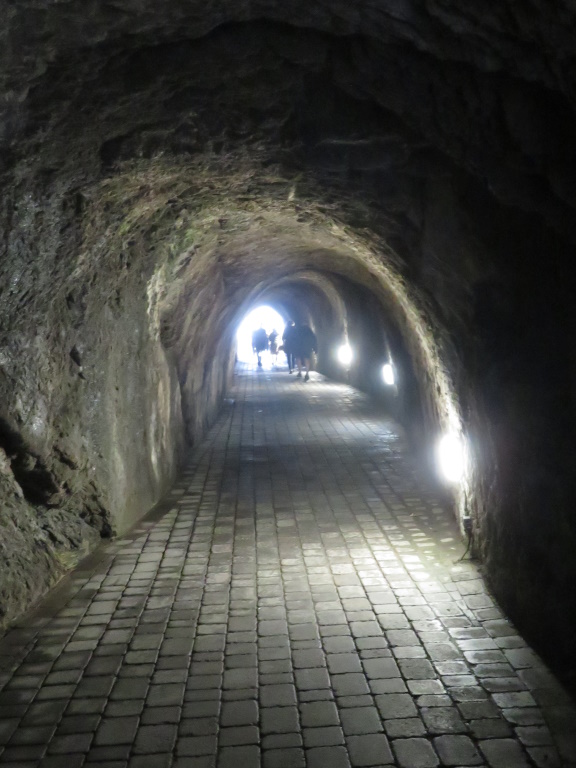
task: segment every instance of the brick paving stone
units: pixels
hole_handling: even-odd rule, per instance
[[[260,699],[262,706],[289,706],[296,703],[296,690],[293,684],[280,684],[278,685],[268,685],[260,687]]]
[[[132,700],[110,701],[107,703],[103,700],[99,700],[105,707],[103,713],[104,716],[108,718],[120,717],[140,715],[144,707],[144,701],[140,699],[141,700]],[[99,710],[91,709],[85,711],[91,713]],[[81,711],[79,708],[77,712]]]
[[[9,742],[9,746],[24,746],[42,744],[47,744],[51,739],[54,733],[55,725],[36,728],[20,728],[14,732],[13,736]],[[59,729],[59,733],[63,732],[60,724]]]
[[[512,729],[504,719],[488,719],[486,720],[473,720],[469,721],[470,734],[476,739],[497,738],[505,738],[513,735]]]
[[[412,737],[422,736],[427,732],[423,722],[420,718],[407,718],[405,719],[391,719],[384,722],[385,731],[389,738]]]
[[[219,735],[219,742],[221,746],[243,745],[250,744],[258,744],[260,739],[259,729],[255,726],[243,726],[241,727],[233,727],[221,729]]]
[[[93,739],[93,733],[84,733],[80,734],[71,734],[59,736],[57,735],[51,740],[48,751],[52,754],[56,753],[65,755],[67,754],[87,752]]]
[[[531,707],[536,707],[536,702],[530,692],[524,691],[519,692],[493,693],[492,698],[496,705],[502,709],[508,708]]]
[[[395,740],[392,744],[398,763],[401,768],[434,768],[439,765],[439,761],[438,757],[429,741],[425,739],[415,738]]]
[[[239,765],[243,768],[260,768],[260,748],[254,744],[249,746],[223,747],[219,752],[217,763],[218,768],[238,768]]]
[[[332,746],[330,747],[319,747],[306,750],[306,764],[307,768],[326,768],[328,765],[331,768],[351,768],[351,763],[347,752],[345,748],[341,746]]]
[[[293,652],[293,663],[295,668],[302,668],[325,667],[327,662],[322,650],[302,650]]]
[[[207,735],[203,736],[198,736],[182,737],[178,739],[176,746],[176,751],[179,756],[188,756],[195,757],[207,755],[213,755],[216,751],[217,739],[216,735]]]
[[[344,744],[344,735],[341,728],[334,726],[328,727],[322,727],[304,728],[302,732],[305,747],[331,746]]]
[[[135,734],[138,727],[138,717],[117,717],[103,720],[98,728],[95,735],[94,744],[98,746],[105,745],[132,744]]]
[[[267,734],[292,732],[299,730],[299,720],[297,707],[262,707],[260,714],[260,720],[262,733]]]
[[[234,405],[224,411],[204,441],[191,452],[187,467],[167,498],[166,513],[143,521],[124,537],[106,544],[94,566],[71,573],[66,590],[50,597],[53,612],[27,618],[0,641],[0,764],[52,768],[97,765],[109,768],[211,768],[233,764],[269,768],[382,766],[394,762],[401,766],[525,765],[573,768],[576,740],[573,731],[576,714],[571,699],[494,603],[474,562],[457,560],[464,552],[453,517],[425,476],[418,473],[397,429],[365,396],[349,388],[313,377],[314,387],[299,390],[283,371],[260,374],[242,368],[235,377]]]
[[[342,696],[338,698],[338,706],[341,712],[342,711],[349,708],[368,707],[372,707],[374,703],[373,697],[369,695],[360,695],[358,696]]]
[[[338,711],[335,704],[331,702],[316,702],[314,703],[305,703],[300,706],[301,720],[303,727],[317,727],[324,726],[339,725]]]
[[[494,739],[479,742],[479,747],[491,768],[528,768],[529,764],[526,754],[519,743],[512,739]]]
[[[19,762],[10,764],[4,764],[4,768],[32,768],[32,766],[42,768],[62,768],[62,755],[50,755],[44,758],[38,763],[36,760],[32,763],[23,763]],[[84,753],[78,753],[76,754],[67,754],[65,758],[66,764],[65,762],[66,768],[82,768],[85,762],[86,756]]]
[[[391,646],[410,646],[419,647],[419,641],[416,633],[411,630],[388,630],[386,634],[387,639]]]
[[[357,653],[334,653],[327,656],[328,667],[331,674],[335,674],[351,672],[362,672],[362,665]]]
[[[127,761],[131,752],[131,745],[119,745],[115,746],[92,746],[87,756],[87,760],[91,763],[96,763],[122,760]]]
[[[440,681],[436,679],[432,680],[413,680],[407,681],[407,687],[411,694],[416,695],[442,695],[445,691],[444,687]],[[452,697],[454,698],[453,692],[451,692]]]
[[[366,679],[363,673],[345,673],[331,676],[331,685],[336,695],[341,695],[346,696],[368,694],[370,690]]]
[[[346,741],[352,766],[378,766],[393,763],[393,758],[387,737],[383,734],[366,734],[346,737]]]
[[[480,765],[482,760],[476,749],[475,745],[468,736],[452,735],[448,735],[438,737],[433,739],[433,744],[444,766],[463,766]]]
[[[9,741],[12,735],[18,726],[20,721],[19,719],[14,718],[0,721],[0,745],[5,744]]]
[[[146,705],[150,707],[160,707],[179,706],[182,702],[184,694],[184,686],[179,684],[161,684],[157,685],[151,685],[147,692]]]
[[[474,716],[480,716],[489,717],[495,715],[490,713],[498,712],[498,708],[491,702],[487,701],[486,693],[480,689],[474,689],[470,688],[459,691],[451,691],[452,697],[459,702],[459,707],[465,716],[471,717]],[[476,690],[481,695],[475,696],[474,694]]]
[[[452,733],[465,733],[468,729],[461,717],[459,711],[454,707],[439,707],[429,708],[423,707],[420,713],[426,725],[427,729],[431,734]]]
[[[39,761],[44,755],[46,751],[46,746],[42,744],[35,745],[6,747],[1,757],[3,763],[22,766],[23,763],[35,765],[33,761]]]
[[[397,678],[380,679],[372,680],[369,683],[372,694],[383,694],[404,693],[408,691],[406,683],[399,677]]]
[[[263,754],[263,768],[305,768],[306,762],[304,751],[302,749],[294,747],[285,747],[287,748],[272,749],[266,750]]]
[[[444,707],[450,707],[452,704],[452,700],[450,696],[446,694],[424,694],[426,695],[417,696],[416,701],[419,708]]]
[[[562,768],[563,763],[558,752],[554,747],[548,746],[536,747],[528,748],[528,753],[537,768]],[[576,763],[571,762],[563,768],[572,768]]]
[[[163,754],[145,755],[137,755],[131,758],[128,763],[128,768],[170,768],[172,764],[172,753],[161,753]]]
[[[377,695],[375,698],[376,703],[382,717],[386,719],[411,717],[417,715],[417,710],[412,697],[407,694],[393,694]]]
[[[252,700],[235,702],[225,702],[222,707],[221,722],[221,726],[235,726],[256,724],[258,721],[258,705],[256,701]]]
[[[258,676],[255,668],[241,668],[237,669],[225,670],[222,684],[224,689],[228,688],[233,689],[256,687],[258,683]]]
[[[294,675],[291,673],[278,673],[276,674],[260,674],[258,679],[261,686],[270,685],[286,684],[294,682]],[[320,683],[315,686],[311,680],[307,680],[307,689],[313,689],[317,687],[323,687]],[[305,687],[306,683],[303,683],[303,687]]]
[[[436,675],[433,667],[431,663],[424,659],[399,659],[398,663],[403,677],[408,680],[413,679],[419,680],[426,679],[434,679]]]
[[[373,707],[362,707],[358,709],[345,709],[340,712],[340,717],[345,735],[357,735],[373,733],[379,733],[383,731],[383,726],[378,711]]]
[[[367,677],[370,679],[391,678],[400,676],[400,671],[396,661],[390,658],[377,658],[377,659],[364,660],[363,665]]]
[[[502,715],[508,722],[514,725],[528,726],[529,725],[541,725],[546,723],[542,712],[539,708],[531,707],[527,707],[525,708],[512,708],[502,709]]]
[[[142,712],[141,720],[142,724],[150,725],[168,723],[179,723],[182,716],[182,711],[180,707],[174,706],[170,707],[151,707],[145,708]]]
[[[266,750],[271,749],[287,749],[302,746],[302,738],[300,734],[296,733],[286,733],[284,734],[274,734],[263,736],[262,741],[262,748]]]
[[[328,674],[327,670],[319,668],[315,669],[296,670],[294,677],[295,677],[296,687],[299,692],[305,691],[325,689],[330,688],[331,680]]]
[[[520,727],[516,728],[516,734],[522,743],[526,746],[531,746],[548,745],[553,744],[553,739],[549,729],[544,726],[530,726],[526,727]]]
[[[172,750],[176,738],[177,732],[176,726],[167,724],[162,725],[151,725],[141,726],[136,733],[134,745],[134,751],[139,754],[145,754],[166,753]]]

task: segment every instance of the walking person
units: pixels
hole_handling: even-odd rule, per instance
[[[252,343],[253,349],[257,356],[257,363],[258,367],[262,367],[261,354],[264,350],[268,349],[268,336],[265,329],[262,326],[253,332],[252,337]]]
[[[313,352],[317,352],[317,340],[315,334],[307,324],[299,324],[295,329],[293,349],[298,368],[297,378],[302,378],[302,369],[305,368],[305,373],[304,382],[309,381],[309,376],[310,364]]]
[[[294,362],[294,353],[293,349],[294,345],[294,337],[296,329],[294,320],[289,320],[284,330],[282,338],[283,342],[283,348],[286,355],[289,372],[291,375],[295,367]]]
[[[275,365],[277,364],[278,344],[278,338],[279,334],[274,328],[268,337],[270,355],[273,357],[273,364]]]

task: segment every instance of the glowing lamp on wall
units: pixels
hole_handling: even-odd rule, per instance
[[[449,433],[442,436],[439,441],[437,447],[437,458],[440,473],[445,480],[451,483],[457,483],[463,478],[466,468],[466,446],[462,435],[455,433]]]
[[[353,353],[351,348],[349,344],[345,343],[338,348],[337,353],[337,357],[339,362],[344,366],[349,366],[353,359]]]
[[[382,375],[384,383],[389,386],[394,386],[395,382],[395,378],[393,366],[389,363],[385,363],[382,369]]]

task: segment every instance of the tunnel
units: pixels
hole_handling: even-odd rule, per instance
[[[3,0],[0,56],[0,298],[0,627],[9,632],[53,586],[100,547],[128,533],[166,498],[192,452],[227,408],[236,378],[235,333],[245,314],[262,304],[313,328],[318,338],[317,374],[362,392],[403,428],[411,454],[437,491],[500,606],[568,689],[576,692],[576,536],[574,283],[576,134],[574,57],[576,9],[571,2],[458,6],[445,0],[411,0],[196,2]],[[465,470],[455,483],[435,481],[435,449],[444,435],[456,437],[466,449]],[[353,364],[342,366],[334,353],[345,342],[354,350]],[[382,365],[393,364],[394,387],[382,382]]]

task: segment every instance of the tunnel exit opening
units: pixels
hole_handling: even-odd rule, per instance
[[[250,311],[241,322],[236,333],[236,359],[242,363],[255,363],[256,359],[252,343],[252,335],[258,329],[263,328],[268,336],[274,331],[277,331],[279,344],[286,320],[277,310],[268,305],[261,305]],[[274,358],[267,349],[262,356],[262,366],[270,368],[274,363]]]

